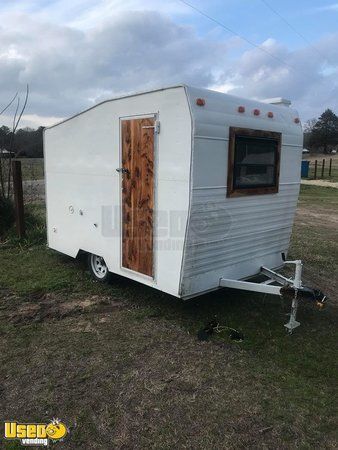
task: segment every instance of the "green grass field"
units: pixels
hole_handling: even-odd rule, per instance
[[[34,205],[29,207],[28,237],[19,243],[13,235],[0,248],[1,269],[0,276],[0,372],[0,409],[4,419],[44,422],[58,415],[70,428],[70,435],[60,448],[74,449],[129,448],[137,449],[206,448],[228,449],[243,448],[337,448],[337,346],[338,214],[337,189],[303,186],[289,257],[301,257],[305,263],[305,281],[328,292],[331,298],[326,309],[319,311],[311,304],[300,304],[299,315],[301,325],[291,337],[283,328],[291,304],[274,297],[224,290],[185,303],[147,287],[116,276],[112,285],[102,285],[92,281],[83,261],[76,261],[45,248],[43,207]],[[224,331],[207,342],[198,342],[196,332],[215,316],[223,324],[244,332],[244,342],[233,342]],[[5,448],[21,448],[6,441]]]

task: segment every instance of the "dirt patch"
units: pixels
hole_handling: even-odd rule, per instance
[[[256,399],[249,407],[245,402],[242,375],[233,368],[241,350],[228,346],[224,347],[199,342],[176,327],[166,323],[147,320],[142,324],[153,332],[142,338],[149,342],[144,351],[134,357],[132,370],[122,377],[116,409],[119,420],[115,427],[114,434],[116,448],[147,448],[150,442],[145,436],[156,436],[159,448],[193,448],[200,449],[208,447],[215,448],[232,448],[231,443],[237,442],[247,446],[260,441],[260,430],[269,425],[260,414],[259,397],[258,392],[250,394]],[[215,405],[223,404],[224,408],[221,413],[216,413]],[[136,442],[133,436],[139,436]],[[235,405],[229,409],[230,404]],[[223,441],[223,446],[218,445]]]
[[[81,319],[68,328],[71,333],[90,333],[97,332],[97,328],[94,325],[91,320]]]
[[[16,305],[11,304],[7,307],[12,307],[10,311],[7,311],[7,318],[10,323],[18,324],[34,322],[40,322],[48,320],[59,320],[65,317],[92,311],[99,312],[108,312],[118,308],[126,307],[126,303],[114,299],[110,297],[103,297],[95,295],[85,298],[68,298],[65,296],[49,293],[44,295],[34,294],[31,296],[30,301],[25,301]]]
[[[330,211],[330,213],[326,210],[320,210],[320,208],[316,208],[315,210],[311,211],[307,208],[303,207],[299,207],[296,214],[300,221],[306,219],[306,222],[303,224],[309,223],[309,219],[311,222],[315,222],[324,227],[333,228],[331,229],[337,230],[338,222],[338,214],[334,211]]]
[[[302,180],[301,183],[307,185],[319,186],[323,187],[327,187],[338,188],[338,182],[334,182],[322,180]]]
[[[298,249],[300,253],[304,250],[305,254],[301,256],[305,263],[304,265],[303,280],[305,284],[321,289],[329,298],[328,307],[338,308],[338,280],[336,276],[336,267],[332,256],[337,248],[336,244],[338,241],[338,214],[336,210],[328,210],[317,206],[311,210],[307,207],[298,207],[296,215],[296,225],[301,227],[298,233],[301,241],[305,244]],[[318,243],[322,242],[322,245],[312,245]],[[329,248],[327,242],[331,243]],[[311,263],[307,263],[310,259]],[[310,241],[307,244],[306,240]],[[324,267],[324,261],[326,262]]]
[[[285,370],[269,362],[273,376],[267,384],[263,370],[252,370],[261,360],[252,353],[244,352],[240,346],[212,343],[201,343],[175,323],[147,318],[140,320],[126,309],[117,309],[113,312],[114,326],[104,321],[97,330],[94,317],[69,317],[62,321],[53,322],[42,328],[49,331],[31,337],[30,349],[43,348],[30,354],[26,349],[21,355],[19,366],[14,366],[10,359],[6,369],[8,373],[4,380],[3,413],[8,417],[19,417],[23,420],[32,420],[32,411],[39,420],[44,420],[57,413],[70,428],[70,434],[61,447],[67,449],[85,448],[90,449],[112,448],[117,449],[176,448],[189,449],[292,448],[298,448],[308,441],[307,428],[308,417],[301,407],[283,403],[284,391],[275,381],[285,376]],[[267,418],[266,409],[275,397],[280,397],[280,410]],[[283,415],[283,408],[290,409],[295,418],[289,423]],[[330,435],[321,436],[322,448],[326,447]]]
[[[66,449],[84,448],[93,449],[109,448],[122,449],[169,448],[258,448],[265,444],[269,447],[273,446],[276,432],[278,437],[283,433],[277,427],[273,428],[265,416],[262,395],[267,389],[269,395],[274,395],[274,388],[261,386],[253,391],[247,377],[246,363],[242,363],[243,354],[240,348],[201,343],[178,326],[162,320],[147,319],[133,321],[128,310],[117,309],[114,313],[114,327],[104,323],[98,331],[90,320],[74,317],[48,324],[48,333],[31,336],[30,349],[42,348],[40,352],[23,352],[20,366],[7,365],[4,383],[2,410],[6,417],[18,417],[22,420],[31,420],[32,413],[42,421],[57,413],[70,428],[69,438],[61,445]]]

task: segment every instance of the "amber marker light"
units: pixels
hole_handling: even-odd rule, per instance
[[[204,106],[205,104],[205,99],[201,98],[197,98],[196,100],[196,104],[199,106]]]

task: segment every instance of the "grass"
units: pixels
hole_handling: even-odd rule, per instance
[[[335,262],[338,258],[337,231],[338,202],[337,199],[338,193],[337,189],[328,187],[320,188],[308,185],[304,185],[301,190],[301,194],[298,206],[298,210],[299,220],[295,223],[292,241],[292,251],[299,254],[304,254],[304,256],[310,263],[311,268],[316,269],[320,268],[321,261],[327,267],[334,271],[337,268]]]
[[[333,448],[337,445],[336,424],[336,390],[337,296],[334,288],[328,308],[319,312],[310,304],[300,305],[299,318],[302,325],[292,337],[286,335],[282,324],[286,322],[290,305],[273,297],[227,291],[220,291],[185,303],[147,287],[117,276],[110,287],[91,281],[84,262],[76,261],[46,249],[44,242],[43,209],[33,204],[30,208],[31,225],[27,239],[19,243],[12,235],[0,251],[1,262],[6,269],[0,272],[0,347],[7,350],[0,354],[0,379],[4,381],[0,396],[0,408],[5,418],[42,421],[58,415],[70,428],[69,438],[62,444],[63,448],[227,448]],[[303,185],[291,248],[291,257],[302,257],[306,263],[305,276],[324,290],[334,284],[337,278],[337,228],[324,218],[338,216],[337,190]],[[196,331],[215,316],[222,323],[243,331],[245,338],[241,344],[230,340],[227,332],[220,333],[205,343],[197,342]]]
[[[306,207],[310,211],[315,210],[319,207],[329,213],[331,212],[336,213],[338,212],[337,190],[335,188],[327,187],[320,187],[308,185],[301,185],[301,193],[298,206],[301,207]]]

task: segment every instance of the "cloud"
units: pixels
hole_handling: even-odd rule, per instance
[[[206,86],[216,82],[214,71],[225,67],[228,44],[224,42],[219,43],[198,37],[191,27],[178,25],[161,13],[137,11],[117,14],[103,25],[89,30],[79,30],[71,27],[52,24],[37,20],[26,14],[9,14],[0,29],[0,57],[1,75],[0,98],[5,99],[19,88],[23,89],[25,84],[29,82],[31,93],[27,113],[60,117],[68,116],[100,100],[131,91],[154,88],[159,86],[184,82]]]
[[[68,0],[15,0],[1,0],[0,5],[0,12],[7,13],[18,11],[33,15],[37,19],[53,23],[66,25],[80,29],[89,29],[101,24],[107,19],[122,12],[126,13],[138,11],[156,11],[163,14],[184,16],[191,13],[188,7],[176,1],[168,1],[148,0],[144,3],[139,0],[72,0],[71,2]]]
[[[334,4],[327,5],[315,8],[316,13],[317,12],[324,11],[338,11],[338,3],[334,3]]]
[[[27,124],[49,124],[54,120],[72,115],[102,100],[126,93],[150,89],[182,82],[203,87],[210,87],[238,95],[259,98],[282,96],[291,99],[305,119],[319,114],[327,107],[338,109],[337,69],[338,65],[338,34],[328,36],[316,43],[317,52],[308,47],[291,51],[285,46],[273,39],[266,39],[261,45],[265,52],[257,48],[250,48],[237,38],[227,38],[211,33],[201,37],[192,26],[178,24],[164,12],[134,10],[126,12],[121,1],[100,1],[98,5],[99,9],[114,4],[118,11],[103,20],[98,20],[93,27],[80,27],[73,25],[61,25],[48,21],[40,7],[39,14],[2,12],[0,24],[0,66],[1,70],[0,107],[17,89],[24,91],[25,84],[29,82],[31,93],[25,118]],[[85,0],[83,14],[77,17],[85,22],[97,9],[91,9],[89,0]],[[135,0],[127,0],[127,6],[138,5]],[[73,6],[77,12],[79,0],[74,0]],[[69,20],[74,21],[73,12]],[[59,0],[58,5],[66,0]]]
[[[78,13],[74,15],[69,24],[77,28],[84,29],[89,29],[105,20],[105,18],[113,16],[120,13],[126,13],[138,11],[140,12],[155,11],[162,14],[169,15],[184,15],[191,14],[191,10],[184,5],[176,1],[168,1],[148,0],[145,2],[141,2],[138,0],[100,0],[95,3],[90,0],[73,0],[72,4],[78,6]],[[58,11],[67,11],[67,7],[69,4],[69,0],[59,0]],[[83,8],[85,2],[88,6]]]
[[[261,44],[265,49],[278,60],[272,58],[267,54],[256,48],[245,51],[231,68],[231,79],[228,73],[220,79],[220,84],[225,83],[230,79],[235,87],[227,91],[236,95],[259,99],[274,97],[282,97],[290,99],[294,107],[298,109],[305,120],[320,114],[327,106],[337,111],[338,107],[338,33],[327,37],[316,44],[316,52],[313,47],[307,47],[291,51],[271,38]],[[287,65],[280,62],[285,61]]]

